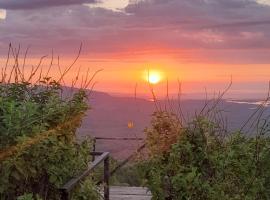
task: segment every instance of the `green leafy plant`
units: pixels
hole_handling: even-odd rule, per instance
[[[270,195],[269,185],[270,175],[270,156],[270,139],[262,134],[255,137],[248,137],[239,132],[234,132],[225,137],[220,137],[218,128],[220,126],[203,115],[195,117],[192,121],[182,128],[178,121],[174,120],[174,115],[160,113],[156,113],[153,118],[152,126],[146,130],[147,138],[149,146],[149,158],[139,163],[141,173],[153,195],[153,199],[161,200],[165,199],[182,200],[190,199],[197,200],[203,200],[207,199],[212,200],[221,199],[225,200],[256,199],[269,199]],[[158,154],[156,150],[152,145],[160,145],[155,138],[160,138],[163,134],[168,132],[167,137],[171,134],[175,139],[175,130],[170,127],[179,127],[177,140],[173,143],[169,143],[165,151],[161,150]]]
[[[89,178],[83,182],[78,189],[74,195],[73,194],[72,200],[93,200],[91,199],[95,200],[100,199],[102,198],[99,192],[99,190],[93,181]]]
[[[23,195],[18,197],[17,200],[35,200],[33,199],[39,200],[43,200],[37,196],[38,197],[34,198],[34,195],[30,193],[27,194],[25,194]]]
[[[82,119],[88,107],[87,100],[87,91],[84,89],[75,89],[67,95],[68,88],[62,86],[63,77],[71,67],[65,70],[58,81],[48,76],[48,72],[43,76],[41,66],[34,67],[28,78],[23,74],[24,66],[19,66],[18,61],[18,53],[17,53],[10,71],[8,71],[8,66],[2,68],[2,77],[0,83],[0,199],[6,200],[21,199],[38,199],[36,198],[55,200],[60,198],[58,189],[66,182],[86,169],[91,157],[88,153],[92,147],[92,142],[89,137],[79,143],[76,138],[76,130],[80,125]],[[93,185],[88,184],[88,192]]]

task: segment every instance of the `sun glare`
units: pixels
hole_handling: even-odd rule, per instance
[[[148,77],[148,82],[152,84],[156,84],[160,82],[161,80],[161,74],[157,72],[149,72]]]

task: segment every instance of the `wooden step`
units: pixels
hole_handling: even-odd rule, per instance
[[[152,196],[150,191],[146,188],[142,187],[135,187],[117,186],[110,186],[110,200],[151,200]]]

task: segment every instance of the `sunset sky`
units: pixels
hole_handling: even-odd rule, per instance
[[[161,95],[165,94],[167,78],[169,82],[169,90],[173,94],[178,91],[178,78],[183,84],[183,94],[204,93],[205,89],[211,93],[225,88],[232,75],[233,85],[227,97],[244,98],[252,98],[266,94],[270,77],[270,0],[106,0],[102,1],[88,0],[0,0],[0,56],[3,63],[10,42],[15,46],[21,45],[24,50],[30,45],[29,62],[36,63],[39,56],[50,54],[53,48],[55,54],[60,56],[63,65],[70,64],[75,57],[81,42],[83,46],[81,56],[73,72],[68,76],[69,80],[80,65],[83,73],[89,68],[93,71],[100,69],[104,69],[96,79],[98,83],[94,89],[111,93],[132,95],[137,83],[138,94],[146,94],[150,92],[145,77],[148,70],[159,73],[161,81],[154,86],[157,93]]]

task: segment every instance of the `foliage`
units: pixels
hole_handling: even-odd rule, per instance
[[[88,200],[92,199],[94,200],[101,199],[100,194],[99,194],[97,186],[94,183],[89,177],[88,179],[83,182],[75,194],[73,195],[72,200]]]
[[[117,169],[110,178],[110,185],[127,186],[142,186],[143,184],[143,179],[141,178],[139,168],[137,167],[137,163],[134,161],[129,161],[129,163]],[[99,182],[103,180],[104,174],[104,166],[100,165],[95,168],[95,173],[93,173],[92,178],[94,181]],[[111,156],[109,162],[110,170],[111,171],[112,171],[120,165],[123,161],[121,160],[122,161],[117,160],[112,157]]]
[[[151,153],[151,155],[157,155],[165,153],[170,149],[171,144],[175,143],[180,133],[181,129],[178,122],[176,115],[161,111],[162,112],[156,112],[153,114],[152,125],[150,128],[146,128],[145,131],[147,138],[146,142],[147,144],[148,149]]]
[[[80,91],[74,95],[72,99],[68,100],[62,99],[60,95],[61,89],[59,84],[49,79],[48,78],[45,86],[37,85],[32,86],[28,83],[1,84],[0,87],[0,129],[1,133],[0,138],[0,146],[2,150],[5,146],[10,146],[15,144],[24,137],[31,137],[37,134],[55,127],[69,119],[71,115],[75,116],[83,113],[87,108],[87,104],[83,101],[86,97],[84,92]]]
[[[34,195],[30,193],[26,193],[28,194],[25,194],[21,196],[18,197],[17,200],[32,200],[36,199],[37,200],[41,200],[41,198],[37,196],[38,197],[34,198]]]
[[[115,185],[132,186],[142,186],[143,184],[143,180],[140,174],[139,168],[138,168],[137,164],[133,163],[131,163],[131,164],[122,168],[121,168],[117,171],[116,172],[113,177],[111,177],[112,184]]]
[[[0,145],[1,149],[0,154],[0,199],[13,199],[27,192],[35,194],[39,194],[41,198],[48,199],[59,199],[57,188],[59,188],[65,182],[85,169],[90,159],[89,152],[91,148],[91,140],[87,139],[81,143],[76,142],[75,132],[80,123],[84,113],[88,107],[86,101],[86,94],[84,90],[79,90],[70,97],[63,97],[62,88],[60,84],[50,78],[47,78],[34,85],[27,82],[5,83],[0,84]],[[31,197],[27,195],[21,198],[26,199]]]
[[[152,122],[151,128],[146,130],[147,136],[147,144],[150,144],[149,153],[149,159],[141,162],[140,167],[141,174],[146,180],[146,184],[152,192],[154,199],[161,200],[166,199],[185,200],[189,199],[196,200],[203,200],[207,199],[212,200],[222,199],[235,200],[248,199],[252,200],[259,199],[270,199],[270,188],[269,184],[270,176],[270,139],[264,136],[260,136],[249,138],[239,132],[233,133],[224,138],[219,136],[217,129],[218,125],[212,122],[204,116],[197,116],[192,122],[181,128],[176,120],[168,120],[169,118],[174,119],[173,115],[161,113],[155,113]],[[179,127],[177,140],[173,144],[169,143],[167,152],[162,150],[156,154],[158,148],[153,148],[152,145],[160,145],[155,138],[165,137],[169,136],[172,130],[172,137],[175,138],[175,130],[170,127]]]

